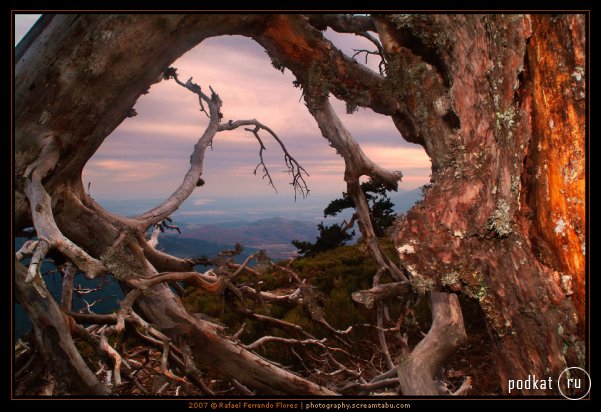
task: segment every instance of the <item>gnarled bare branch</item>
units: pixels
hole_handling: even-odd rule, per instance
[[[315,119],[324,137],[328,139],[345,161],[345,180],[347,184],[347,192],[354,204],[360,220],[360,229],[364,240],[369,247],[370,253],[379,266],[385,268],[396,281],[406,281],[407,277],[386,255],[379,243],[372,226],[369,211],[369,206],[360,185],[359,180],[361,176],[366,175],[377,181],[381,181],[387,188],[397,188],[402,175],[399,171],[389,171],[381,167],[369,159],[335,113],[327,98],[323,96],[316,96],[309,92],[304,95],[309,110]]]
[[[19,262],[20,261],[28,257],[32,256],[36,249],[39,241],[37,240],[27,240],[22,246],[16,253],[16,258]]]
[[[278,342],[287,344],[302,345],[316,345],[323,348],[326,348],[325,344],[326,339],[319,340],[313,339],[297,340],[299,339],[290,339],[272,336],[263,336],[254,342],[248,345],[242,345],[248,350],[253,350],[269,342]]]
[[[267,167],[264,161],[263,154],[266,148],[259,134],[259,130],[264,130],[272,136],[272,137],[279,145],[284,154],[284,160],[288,170],[288,173],[292,176],[292,180],[291,184],[295,190],[295,199],[298,192],[305,198],[309,191],[307,184],[302,174],[308,177],[308,173],[288,151],[283,142],[272,129],[254,119],[251,120],[246,120],[230,121],[219,126],[219,131],[234,130],[239,127],[247,125],[256,126],[253,128],[245,128],[244,130],[251,132],[258,142],[260,147],[259,152],[260,161],[254,171],[255,176],[259,167],[262,167],[264,174],[263,179],[267,178],[270,186],[277,191]]]
[[[404,281],[402,282],[396,282],[376,285],[370,289],[357,291],[352,293],[352,299],[357,302],[363,305],[369,309],[373,308],[375,302],[385,298],[404,295],[411,290],[409,281]]]
[[[176,83],[197,95],[202,110],[206,112],[204,108],[203,102],[207,104],[209,111],[209,123],[204,132],[195,145],[193,152],[190,158],[190,166],[180,186],[164,201],[159,205],[150,210],[135,217],[139,221],[141,222],[141,226],[145,228],[155,224],[171,215],[190,195],[196,187],[203,171],[204,155],[207,148],[211,143],[218,130],[221,117],[220,109],[222,105],[222,102],[218,95],[213,92],[209,98],[202,90],[200,86],[192,82],[192,77],[185,83],[180,81],[175,70],[169,71],[169,77],[173,78]]]
[[[39,239],[46,243],[41,248],[48,250],[47,248],[55,248],[64,255],[71,261],[83,272],[90,278],[92,278],[107,271],[106,267],[98,260],[92,257],[64,236],[60,231],[57,226],[52,213],[51,199],[43,186],[39,177],[37,177],[37,173],[33,173],[31,179],[27,179],[25,186],[25,192],[29,200],[34,223]]]
[[[207,292],[214,293],[222,293],[225,283],[224,277],[215,278],[206,273],[202,274],[198,272],[167,272],[165,273],[160,273],[152,277],[146,278],[134,278],[128,279],[128,283],[140,290],[145,290],[151,288],[156,285],[165,282],[187,281]]]

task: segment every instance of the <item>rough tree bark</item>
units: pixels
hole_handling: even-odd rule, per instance
[[[423,145],[432,160],[433,169],[432,184],[423,201],[408,213],[396,238],[404,265],[427,290],[437,286],[452,286],[479,300],[494,340],[494,356],[503,391],[507,390],[508,379],[526,378],[530,374],[556,377],[568,366],[582,366],[584,362],[583,328],[584,320],[584,254],[585,226],[584,215],[585,143],[584,15],[394,15],[375,19],[388,56],[388,74],[411,116],[396,123],[405,138]],[[524,393],[541,394],[549,392],[532,390]]]
[[[107,212],[85,193],[81,181],[81,170],[106,137],[123,121],[140,95],[156,82],[175,59],[207,37],[229,34],[250,36],[267,50],[276,66],[291,69],[304,91],[307,104],[323,133],[345,158],[350,195],[362,174],[380,178],[393,187],[400,176],[380,169],[364,156],[326,103],[328,92],[346,101],[350,108],[364,106],[391,117],[405,139],[423,145],[432,160],[432,184],[423,202],[412,209],[401,224],[396,239],[403,267],[398,268],[383,256],[375,260],[399,282],[408,278],[416,292],[431,294],[435,322],[430,333],[399,368],[403,394],[433,394],[432,378],[446,356],[436,356],[420,390],[410,384],[404,371],[445,326],[454,329],[448,340],[434,349],[447,356],[465,334],[456,298],[444,292],[448,287],[479,300],[495,342],[496,369],[502,383],[532,374],[557,376],[565,367],[583,364],[584,302],[584,89],[584,17],[539,15],[394,15],[341,19],[336,16],[260,15],[48,15],[17,49],[15,67],[15,230],[35,225],[42,237],[35,250],[41,259],[48,247],[58,250],[91,275],[107,270],[124,279],[149,278],[160,272],[193,272],[194,262],[157,252],[144,238],[145,230],[169,214],[190,192],[170,198],[160,209],[129,219]],[[191,316],[164,282],[136,299],[138,311],[187,353],[262,393],[330,395],[331,391],[284,370],[220,335],[212,324]],[[377,30],[387,62],[385,76],[373,72],[338,51],[318,30],[328,26],[345,33]],[[30,267],[34,282],[23,281],[23,268],[17,265],[16,296],[23,302],[44,300],[55,331],[69,340],[58,324],[64,321],[51,297],[33,289],[39,275]],[[92,380],[71,351],[59,351],[51,341],[55,362],[78,371],[86,387],[79,391],[99,393],[105,389]],[[35,328],[46,339],[57,340],[44,332],[40,304],[28,306]],[[370,236],[369,218],[361,226],[375,256],[382,252]],[[192,175],[200,178],[202,162]],[[361,207],[360,193],[354,201]]]

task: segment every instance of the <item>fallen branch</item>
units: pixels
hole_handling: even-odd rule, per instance
[[[189,377],[194,384],[204,393],[211,396],[215,396],[214,392],[206,386],[202,379],[201,373],[196,367],[192,358],[190,346],[185,342],[182,347],[182,353],[184,365],[184,369],[187,377]]]
[[[251,254],[244,260],[242,264],[238,267],[234,273],[228,276],[228,279],[231,280],[235,279],[247,266],[250,261],[255,258],[255,254]]]
[[[352,299],[370,309],[374,306],[375,302],[379,301],[386,298],[405,295],[410,291],[410,283],[406,281],[401,282],[397,282],[378,285],[375,286],[370,289],[357,291],[352,293]]]
[[[260,338],[254,342],[248,345],[241,345],[248,350],[253,350],[269,342],[278,342],[287,344],[298,345],[310,345],[308,344],[316,345],[325,349],[326,347],[324,344],[326,340],[325,338],[321,340],[311,339],[300,340],[294,339],[290,339],[272,336],[265,336]]]
[[[285,329],[293,330],[300,333],[310,339],[315,339],[312,335],[308,333],[300,326],[289,322],[264,315],[258,314],[248,309],[244,308],[236,307],[235,310],[242,315],[252,319],[267,323],[280,328]]]
[[[116,387],[122,385],[121,374],[121,368],[122,358],[118,352],[108,343],[107,337],[105,332],[100,335],[100,348],[114,361],[113,373]]]
[[[128,278],[127,281],[134,287],[143,291],[148,289],[158,284],[165,282],[185,281],[207,292],[217,294],[221,293],[224,289],[225,285],[225,281],[224,277],[220,277],[214,278],[206,273],[204,274],[197,272],[168,272],[164,273],[160,273],[152,277],[146,278]]]
[[[22,246],[16,253],[16,259],[19,261],[23,260],[24,258],[32,256],[39,242],[38,240],[27,240]]]
[[[143,233],[139,233],[137,237],[139,244],[142,248],[146,258],[159,272],[186,272],[193,271],[195,265],[213,265],[210,261],[204,257],[194,258],[179,258],[163,252],[151,247],[146,240]]]
[[[301,295],[301,291],[299,287],[292,293],[285,295],[277,295],[271,292],[263,291],[257,292],[255,289],[248,286],[242,286],[238,288],[241,292],[249,297],[256,297],[258,293],[262,300],[270,302],[286,303],[290,303],[297,304]]]
[[[393,368],[394,364],[391,357],[383,330],[382,329],[382,309],[383,303],[379,302],[376,309],[377,327],[376,332],[377,330],[378,339],[386,364],[388,368]]]
[[[234,387],[244,395],[247,396],[253,396],[254,394],[253,392],[236,380],[237,379],[232,378],[231,381]]]
[[[370,380],[370,383],[376,383],[376,382],[391,378],[396,376],[398,373],[396,366],[384,373],[376,376]]]
[[[342,393],[347,392],[351,390],[370,391],[372,390],[386,387],[397,386],[399,382],[395,377],[390,379],[384,379],[376,382],[370,383],[355,383],[347,385],[337,390]]]

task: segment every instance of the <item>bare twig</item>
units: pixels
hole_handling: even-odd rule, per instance
[[[260,143],[260,162],[255,171],[263,165],[264,177],[268,177],[270,185],[274,187],[273,182],[263,159],[263,153],[265,147],[258,133],[261,130],[265,130],[277,141],[284,152],[284,158],[289,172],[292,176],[292,184],[295,190],[295,197],[298,190],[304,197],[308,190],[302,174],[308,175],[304,168],[290,155],[285,146],[273,130],[255,120],[245,120],[220,124],[222,116],[220,110],[222,106],[222,101],[217,93],[209,86],[211,93],[210,97],[206,95],[198,84],[192,82],[192,77],[186,83],[180,82],[175,68],[169,68],[165,73],[165,78],[173,78],[176,83],[197,95],[201,111],[207,113],[204,104],[208,106],[209,123],[204,132],[194,147],[194,150],[190,158],[190,166],[181,185],[163,202],[149,211],[148,211],[133,218],[139,222],[141,228],[146,228],[159,222],[171,215],[190,195],[199,184],[203,169],[205,151],[211,144],[217,132],[227,130],[232,130],[240,126],[253,125],[255,129],[248,129]]]
[[[295,191],[295,199],[298,192],[304,197],[308,194],[309,190],[303,175],[309,176],[308,173],[288,151],[283,142],[273,130],[255,119],[249,120],[230,121],[219,126],[219,131],[233,130],[242,126],[254,126],[254,128],[245,128],[244,130],[251,132],[259,144],[259,157],[260,161],[254,171],[255,176],[259,167],[263,168],[263,179],[267,178],[270,186],[277,190],[273,182],[272,178],[264,161],[263,152],[267,149],[259,134],[259,130],[263,130],[270,134],[279,145],[284,154],[284,160],[288,169],[288,173],[292,176],[292,180],[291,184]]]
[[[270,262],[271,267],[276,267],[284,271],[293,279],[300,284],[301,283],[303,283],[303,281],[298,274],[289,268],[286,267],[272,262]]]
[[[236,270],[232,275],[228,276],[229,280],[232,280],[236,278],[246,267],[251,260],[255,258],[255,254],[250,254]]]
[[[169,353],[169,342],[164,340],[163,345],[163,350],[161,358],[161,372],[165,373],[168,369],[168,363],[167,365]]]
[[[239,329],[232,337],[233,340],[235,341],[239,340],[240,336],[244,333],[246,325],[246,322],[244,322]]]
[[[310,345],[308,344],[316,345],[323,348],[327,348],[324,344],[326,340],[325,338],[321,340],[311,339],[300,340],[294,339],[290,339],[272,336],[265,336],[260,338],[254,342],[248,345],[244,345],[242,346],[249,350],[253,350],[269,342],[278,342],[287,344],[298,345]]]
[[[391,358],[383,329],[383,323],[382,319],[383,305],[381,301],[378,301],[376,308],[376,316],[377,328],[376,330],[380,346],[386,363],[389,369],[395,368]],[[380,283],[382,275],[386,268],[382,267],[374,274],[373,283],[373,287],[377,287]]]
[[[255,279],[259,279],[261,276],[261,274],[252,268],[251,268],[247,266],[242,269],[255,277]],[[228,268],[237,269],[239,269],[242,265],[231,262],[228,262],[227,265]]]
[[[310,370],[306,365],[301,356],[295,351],[293,346],[289,346],[291,351],[299,361],[305,370],[306,371],[310,374],[313,375],[313,374]]]
[[[310,339],[315,339],[312,335],[307,332],[300,326],[289,322],[264,315],[258,314],[248,309],[244,308],[236,307],[235,310],[244,316],[253,319],[270,324],[277,327],[296,331],[300,333],[306,337]]]
[[[181,234],[181,230],[178,226],[173,224],[173,221],[171,217],[167,217],[162,221],[160,222],[163,228],[166,228],[171,230],[176,231],[180,234]]]
[[[340,368],[336,371],[329,374],[333,375],[337,373],[342,372],[346,373],[357,378],[361,377],[361,373],[347,368],[346,366],[336,360],[334,356],[331,353],[327,352],[327,355],[332,362],[337,366]]]
[[[359,216],[357,213],[354,213],[348,223],[346,220],[343,220],[341,230],[342,231],[346,233],[347,232],[354,227],[356,221],[358,220]]]
[[[169,382],[167,382],[163,384],[156,392],[157,395],[159,395],[169,386]]]
[[[166,272],[169,271],[175,271],[179,272],[184,271],[193,271],[195,265],[213,265],[208,259],[202,257],[198,258],[179,258],[163,252],[151,247],[146,240],[144,234],[140,232],[136,235],[140,246],[141,246],[147,259],[157,270]]]
[[[394,378],[389,379],[385,379],[372,383],[355,383],[347,385],[338,390],[342,393],[352,390],[371,391],[371,390],[385,387],[398,386],[398,379]]]
[[[386,340],[384,333],[382,329],[382,303],[378,302],[376,310],[377,323],[378,329],[377,327],[377,332],[378,338],[382,352],[388,368],[393,368],[394,364],[391,358]]]
[[[87,311],[87,313],[92,314],[91,308],[96,304],[104,300],[101,298],[95,300],[91,303],[90,303],[85,299],[82,298],[83,302],[85,303],[86,307],[79,310],[80,313],[84,313],[84,311]]]
[[[376,376],[370,380],[370,383],[375,383],[396,376],[398,372],[396,368],[397,367],[394,367],[382,374]]]
[[[355,52],[352,57],[354,58],[361,53],[365,53],[365,64],[367,64],[369,55],[374,55],[379,56],[380,60],[378,68],[381,75],[385,75],[385,69],[387,62],[385,53],[381,43],[376,37],[371,34],[367,32],[355,32],[356,35],[367,39],[375,45],[377,49],[376,51],[372,51],[365,49],[353,49]]]
[[[171,380],[175,382],[182,383],[188,385],[188,383],[185,379],[174,374],[171,370],[167,369],[162,372],[164,376]]]
[[[82,284],[78,284],[73,290],[73,292],[77,294],[80,297],[84,296],[97,291],[101,290],[108,282],[109,281],[105,278],[101,278],[101,279],[97,286],[93,288],[85,288],[80,285]]]

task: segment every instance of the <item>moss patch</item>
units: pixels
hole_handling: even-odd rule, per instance
[[[489,218],[486,227],[487,230],[496,233],[500,237],[506,237],[513,233],[512,224],[512,219],[510,213],[510,207],[504,199],[499,199],[495,209]]]

